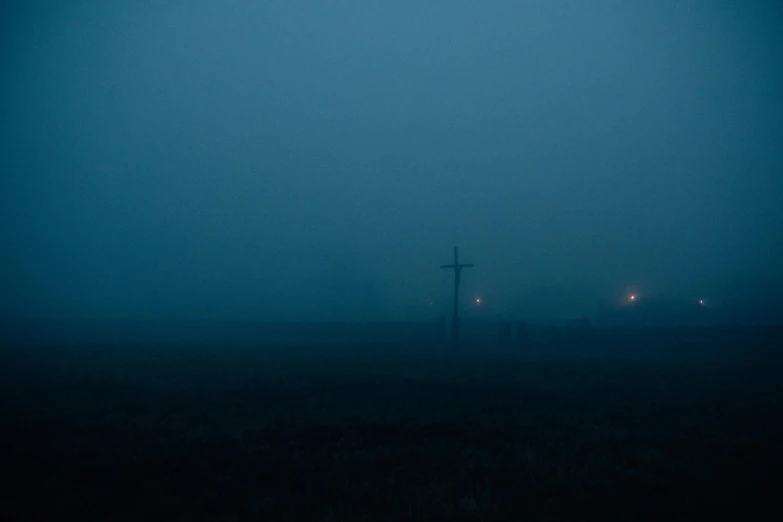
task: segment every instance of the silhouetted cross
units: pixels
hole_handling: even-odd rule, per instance
[[[454,281],[454,307],[452,329],[452,339],[455,346],[458,344],[459,336],[458,300],[458,296],[461,271],[464,268],[474,267],[474,264],[460,264],[458,258],[458,247],[454,246],[454,263],[449,265],[441,265],[441,269],[454,269],[455,278]]]

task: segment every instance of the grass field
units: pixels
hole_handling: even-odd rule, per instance
[[[737,340],[725,342],[713,353],[710,338],[657,338],[651,333],[638,351],[633,340],[607,351],[572,339],[514,349],[475,345],[457,351],[441,346],[382,345],[301,347],[237,345],[106,345],[95,343],[5,347],[1,355],[2,465],[7,481],[3,494],[3,520],[169,520],[208,521],[585,520],[672,520],[745,519],[765,506],[780,516],[777,484],[783,463],[783,370],[783,358]]]

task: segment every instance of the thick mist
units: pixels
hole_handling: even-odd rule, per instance
[[[5,73],[0,89],[1,314],[7,317],[64,317],[366,320],[448,315],[453,274],[440,269],[458,244],[462,261],[477,265],[463,273],[464,306],[474,315],[513,316],[541,323],[592,315],[623,302],[630,293],[694,304],[700,299],[741,321],[779,321],[783,227],[783,64],[782,11],[775,2],[248,2],[11,2],[0,11],[0,45]]]

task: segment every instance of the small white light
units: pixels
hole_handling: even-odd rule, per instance
[[[480,303],[480,298],[476,298],[476,303]]]

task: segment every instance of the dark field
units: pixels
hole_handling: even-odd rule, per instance
[[[301,347],[255,346],[250,343],[209,344],[59,343],[20,344],[2,349],[1,426],[4,520],[237,520],[332,521],[455,520],[674,520],[745,519],[768,507],[770,520],[781,516],[777,484],[782,467],[783,359],[776,354],[779,332],[649,332],[630,335],[617,331],[600,337],[572,334],[531,341],[526,348],[471,345],[457,352],[444,346],[403,344]]]

